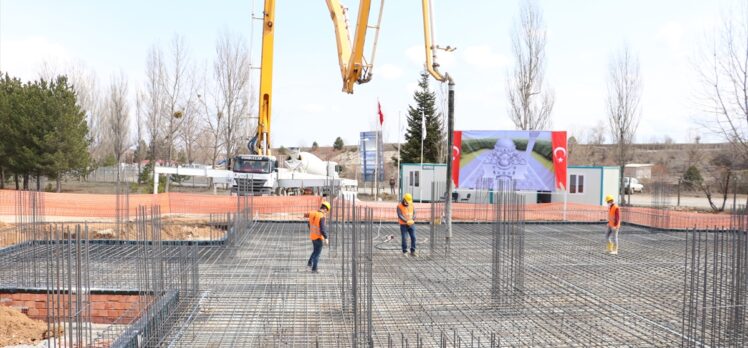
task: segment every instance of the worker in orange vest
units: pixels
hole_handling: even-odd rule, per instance
[[[416,257],[416,237],[414,224],[415,214],[411,193],[406,193],[397,208],[397,214],[401,232],[402,246],[402,251],[404,256],[408,256],[408,250],[407,237],[410,236],[411,245],[410,246],[410,254],[412,257]]]
[[[612,195],[608,195],[604,198],[609,206],[608,213],[607,236],[607,253],[614,255],[617,255],[618,251],[618,234],[621,224],[621,218],[620,209],[618,205],[614,203],[614,198]]]
[[[329,245],[328,237],[325,225],[325,217],[330,209],[330,203],[323,201],[318,211],[313,211],[305,215],[308,219],[308,224],[310,232],[310,237],[313,247],[313,251],[307,263],[307,268],[313,273],[318,273],[318,263],[321,253],[324,244]]]

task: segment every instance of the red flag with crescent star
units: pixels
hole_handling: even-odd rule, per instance
[[[567,165],[568,159],[567,144],[566,131],[553,131],[552,134],[553,162],[556,181],[556,188],[565,191],[567,186]]]
[[[461,147],[462,143],[461,141],[462,135],[462,131],[454,131],[453,134],[452,161],[452,176],[455,188],[459,188],[460,159],[461,159]]]

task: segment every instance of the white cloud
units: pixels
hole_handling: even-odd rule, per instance
[[[18,40],[3,40],[0,43],[0,69],[20,78],[24,80],[32,80],[38,78],[42,63],[46,62],[53,66],[62,66],[71,60],[70,55],[65,47],[57,43],[52,42],[45,37],[39,36],[33,36]]]
[[[466,47],[462,54],[462,55],[467,63],[481,69],[486,69],[501,68],[509,65],[510,59],[504,54],[493,52],[492,48],[488,45],[479,45],[477,46],[470,46]]]
[[[378,75],[388,80],[393,80],[398,78],[402,76],[402,69],[398,66],[391,64],[384,64],[374,70],[375,75]]]

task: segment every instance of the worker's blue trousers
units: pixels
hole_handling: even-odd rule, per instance
[[[415,230],[414,226],[400,225],[401,232],[402,248],[402,253],[407,253],[408,249],[407,238],[409,234],[410,237],[411,244],[410,249],[411,253],[416,251],[416,237]]]
[[[323,240],[319,239],[317,240],[312,240],[313,247],[313,251],[309,259],[307,266],[310,266],[312,269],[312,271],[316,271],[318,266],[318,262],[322,251],[323,245]]]

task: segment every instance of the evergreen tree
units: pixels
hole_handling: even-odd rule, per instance
[[[426,133],[426,137],[423,142],[423,163],[442,163],[442,159],[439,156],[439,149],[444,138],[444,133],[441,121],[441,116],[436,109],[436,93],[429,88],[429,74],[425,71],[420,74],[421,77],[418,84],[419,88],[414,94],[415,106],[409,105],[408,110],[407,123],[408,127],[405,137],[405,142],[401,149],[401,158],[403,163],[421,163],[422,115],[425,117]]]
[[[341,137],[337,137],[334,142],[333,147],[336,150],[342,150],[344,146],[344,143]]]
[[[19,120],[20,107],[19,102],[22,100],[23,84],[18,78],[12,78],[6,73],[0,80],[0,170],[4,181],[5,175],[18,174],[16,156],[16,147],[19,130],[15,123]]]
[[[49,123],[45,133],[45,139],[42,157],[43,163],[41,172],[49,177],[57,180],[57,191],[60,192],[60,180],[63,174],[72,172],[83,173],[89,164],[88,139],[87,141],[88,129],[85,113],[76,103],[77,99],[72,86],[64,75],[48,84],[46,106],[46,117]]]
[[[59,77],[51,83],[43,80],[26,83],[7,75],[0,80],[0,166],[3,172],[7,171],[15,176],[18,188],[18,177],[23,176],[23,188],[28,190],[30,176],[47,176],[54,179],[60,179],[63,174],[73,171],[84,171],[88,164],[88,145],[87,136],[88,130],[84,114],[76,103],[75,93],[65,77]]]

